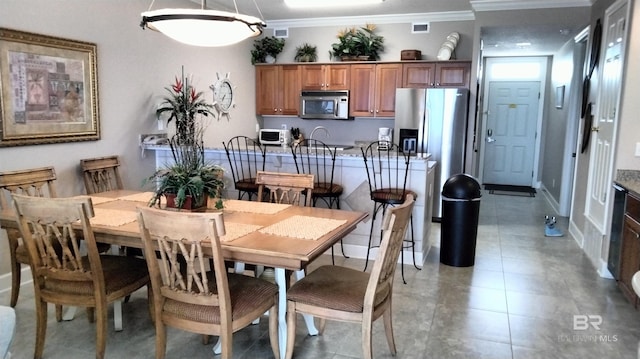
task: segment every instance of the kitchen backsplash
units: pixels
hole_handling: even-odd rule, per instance
[[[326,143],[337,144],[344,144],[353,145],[355,140],[362,141],[374,141],[378,139],[378,127],[394,127],[394,119],[360,118],[346,121],[328,120],[305,120],[295,117],[287,117],[263,116],[263,128],[271,128],[280,129],[283,124],[287,125],[287,129],[298,128],[305,138],[309,138],[309,136],[315,127],[322,126],[326,128],[329,132],[328,139],[323,131],[316,131],[314,138]]]

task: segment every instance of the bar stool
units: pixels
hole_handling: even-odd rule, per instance
[[[231,172],[235,188],[238,192],[238,199],[241,200],[246,194],[250,202],[253,196],[258,194],[258,186],[255,182],[257,171],[264,171],[265,167],[265,150],[257,141],[245,136],[235,136],[223,145],[228,158]]]
[[[383,218],[388,206],[400,205],[405,201],[407,194],[411,194],[417,199],[417,194],[413,191],[406,188],[411,151],[399,152],[399,145],[383,141],[374,141],[365,148],[361,148],[370,189],[370,197],[374,203],[369,240],[364,271],[366,270],[372,244],[374,223],[378,212],[382,210]],[[404,239],[405,244],[401,253],[401,272],[403,281],[406,285],[404,274],[404,249],[411,248],[413,256],[413,264],[416,269],[422,269],[416,265],[415,254],[415,243],[413,227],[413,216],[410,220],[411,230],[411,240]]]
[[[314,188],[311,196],[312,204],[315,208],[319,199],[323,201],[327,206],[327,208],[335,208],[340,209],[340,197],[344,191],[341,185],[334,182],[334,175],[336,155],[336,151],[321,141],[313,139],[306,139],[291,147],[296,169],[299,174],[310,174],[314,175]],[[345,255],[342,239],[341,242],[341,247],[342,255],[346,258],[350,258]],[[334,255],[334,249],[332,245],[331,251],[332,257],[332,263],[335,264]]]

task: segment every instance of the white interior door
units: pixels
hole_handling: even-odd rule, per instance
[[[621,76],[623,60],[623,47],[625,43],[625,25],[627,14],[627,2],[618,2],[608,9],[605,16],[603,40],[604,59],[600,62],[602,66],[598,96],[597,110],[593,125],[588,186],[588,197],[586,205],[586,216],[604,235],[607,231],[608,206],[611,188],[615,143],[615,133],[618,116],[619,97],[621,88]]]
[[[489,83],[487,119],[485,138],[485,146],[483,172],[483,183],[524,186],[532,186],[537,124],[540,92],[540,81],[498,81]]]

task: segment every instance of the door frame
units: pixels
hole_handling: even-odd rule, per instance
[[[478,131],[478,144],[480,149],[479,168],[479,181],[483,183],[484,171],[486,134],[488,105],[489,101],[489,84],[492,82],[507,82],[540,81],[540,97],[537,122],[536,127],[536,136],[534,149],[532,187],[536,188],[540,188],[539,174],[542,125],[542,121],[544,116],[549,58],[548,56],[536,56],[532,57],[486,57],[483,59],[484,63],[482,103],[482,109],[481,113],[482,117]],[[514,68],[527,66],[529,64],[537,64],[539,68],[538,76],[534,77],[518,76],[520,74],[527,73],[527,71],[515,71],[508,75],[502,75],[493,70],[503,65],[512,65]]]
[[[603,17],[602,30],[602,38],[597,76],[600,84],[604,82],[604,66],[606,65],[607,51],[607,41],[610,29],[610,22],[612,14],[621,9],[625,9],[624,22],[624,38],[621,44],[620,53],[620,70],[619,74],[620,78],[618,92],[615,99],[616,107],[616,111],[613,126],[611,141],[611,146],[612,150],[610,158],[609,168],[604,169],[606,174],[604,180],[607,184],[604,205],[604,216],[602,223],[598,223],[596,218],[591,215],[590,208],[591,206],[589,197],[593,190],[594,184],[594,174],[592,166],[594,166],[594,157],[596,153],[596,149],[593,140],[589,150],[588,172],[589,178],[587,182],[585,207],[584,214],[585,220],[589,222],[602,235],[601,240],[607,239],[611,229],[613,206],[613,188],[611,184],[615,178],[615,173],[618,148],[618,144],[621,102],[624,86],[624,73],[626,69],[628,60],[626,54],[629,41],[631,2],[627,0],[617,0],[606,9]],[[600,85],[596,93],[595,112],[597,116],[593,119],[599,121],[601,115],[603,98],[605,93]],[[608,254],[608,242],[606,242],[606,251]]]

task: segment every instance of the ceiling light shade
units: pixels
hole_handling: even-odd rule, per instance
[[[248,38],[260,35],[266,25],[263,21],[256,17],[223,11],[191,9],[160,9],[141,13],[142,21],[140,25],[143,29],[147,28],[158,31],[175,40],[188,45],[212,47],[232,45]]]
[[[368,5],[381,3],[385,0],[285,0],[285,4],[290,7],[295,8],[325,7],[332,6],[339,6],[346,7],[351,6]]]

